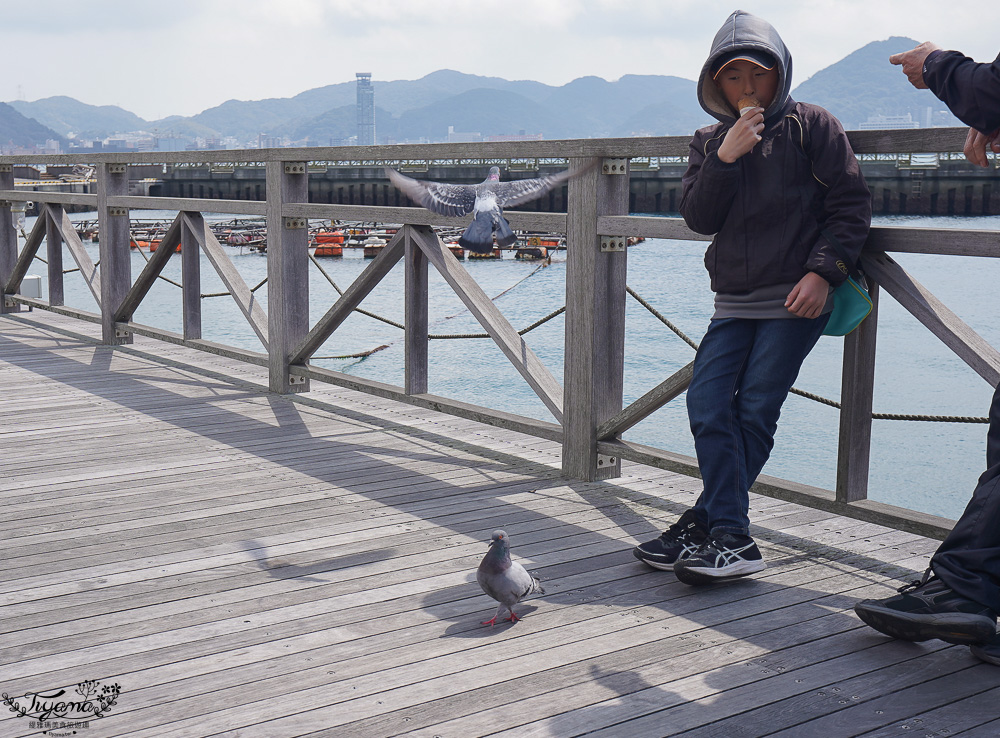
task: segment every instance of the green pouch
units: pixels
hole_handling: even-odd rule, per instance
[[[849,277],[833,292],[834,307],[823,333],[824,335],[841,336],[849,334],[870,314],[873,304],[867,290],[853,278]]]

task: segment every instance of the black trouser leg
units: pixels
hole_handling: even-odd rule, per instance
[[[987,456],[988,468],[980,478],[971,500],[953,529],[932,558],[931,565],[935,573],[946,584],[961,595],[1000,612],[1000,386],[994,395],[990,413],[990,427],[987,439]]]

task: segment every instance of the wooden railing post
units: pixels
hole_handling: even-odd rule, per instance
[[[569,181],[568,188],[564,410],[562,466],[563,476],[588,480],[604,479],[620,476],[620,459],[601,456],[597,453],[597,428],[622,409],[626,286],[626,255],[624,237],[602,238],[597,229],[598,215],[627,215],[629,198],[629,174],[626,160],[604,160],[604,166],[591,168]],[[589,164],[586,160],[575,159],[570,162],[571,170],[581,170]]]
[[[404,226],[407,231],[405,238],[404,274],[405,326],[405,390],[407,394],[422,394],[428,392],[428,260],[409,234],[410,226]]]
[[[20,306],[14,303],[8,305],[4,289],[13,274],[18,255],[17,248],[17,236],[10,202],[4,201],[0,203],[0,314],[16,312],[20,311]],[[14,190],[13,165],[9,164],[0,164],[0,190]]]
[[[39,217],[46,218],[46,253],[48,277],[48,301],[50,305],[64,305],[64,287],[62,238],[59,228],[63,214],[62,206],[55,204],[39,204]]]
[[[871,314],[855,331],[845,337],[842,380],[840,426],[836,488],[836,499],[840,502],[853,502],[867,498],[870,463],[871,439],[879,291],[877,285],[869,279],[873,306]]]
[[[97,169],[98,214],[100,237],[99,243],[102,328],[102,343],[112,345],[130,344],[134,339],[129,331],[117,331],[114,318],[131,285],[130,223],[127,208],[109,205],[109,198],[115,196],[126,196],[128,192],[128,168],[126,164],[101,163]]]
[[[184,338],[188,340],[202,339],[200,264],[201,256],[198,239],[192,231],[192,227],[186,212],[181,225],[182,294],[183,307],[182,311],[183,331]],[[191,213],[198,216],[200,225],[200,213]]]
[[[268,327],[269,387],[271,391],[285,394],[309,391],[309,383],[305,377],[292,377],[289,373],[289,360],[293,350],[309,331],[309,288],[308,231],[306,218],[282,216],[282,206],[286,203],[308,203],[307,162],[272,161],[267,163],[266,178],[267,218]]]

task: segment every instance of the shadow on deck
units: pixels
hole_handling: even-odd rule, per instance
[[[55,315],[0,318],[0,437],[3,443],[0,606],[3,634],[0,691],[10,696],[47,692],[88,680],[121,686],[119,702],[81,736],[474,736],[478,735],[789,736],[995,735],[1000,669],[981,664],[964,648],[891,641],[862,626],[851,610],[856,599],[887,594],[890,585],[922,571],[937,542],[767,498],[753,498],[755,530],[769,569],[752,579],[695,590],[632,559],[630,547],[663,528],[697,496],[699,480],[636,466],[612,483],[567,482],[559,477],[559,447],[553,443],[340,389],[320,386],[304,396],[269,395],[263,369],[150,341],[113,349],[97,345],[86,327]],[[473,574],[492,530],[500,526],[511,534],[513,555],[545,580],[548,593],[523,604],[524,621],[485,629],[495,603],[480,592]],[[38,735],[28,718],[6,713],[0,720],[3,735]]]

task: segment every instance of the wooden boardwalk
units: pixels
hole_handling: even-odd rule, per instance
[[[765,498],[753,498],[755,533],[770,567],[761,575],[725,586],[692,589],[633,560],[630,547],[662,529],[697,495],[699,481],[633,465],[611,483],[573,483],[559,478],[559,447],[548,442],[316,383],[306,396],[269,395],[263,369],[149,340],[113,349],[96,344],[99,327],[37,312],[0,317],[0,627],[0,692],[17,697],[96,680],[122,688],[116,706],[75,735],[99,737],[474,736],[978,736],[1000,736],[1000,669],[979,663],[965,648],[891,641],[862,626],[850,610],[858,597],[886,595],[895,583],[921,572],[937,542]],[[483,628],[495,605],[475,584],[474,571],[493,529],[509,532],[515,556],[544,579],[548,593],[523,604],[523,622]],[[39,736],[42,729],[3,709],[0,736]]]

